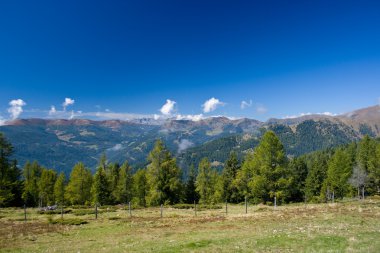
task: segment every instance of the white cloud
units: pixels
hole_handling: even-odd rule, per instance
[[[306,113],[301,113],[298,115],[288,115],[282,118],[285,119],[291,119],[305,116],[314,115],[333,116],[331,117],[339,115],[334,113],[329,112],[315,113],[308,112]]]
[[[265,114],[268,110],[265,106],[261,104],[257,104],[256,108],[256,112],[260,114]]]
[[[249,100],[249,102],[247,102],[243,100],[242,102],[241,100],[241,106],[240,104],[241,109],[244,109],[252,106],[252,100]]]
[[[203,114],[191,115],[183,115],[179,114],[176,116],[176,120],[185,120],[198,121],[202,119],[203,119],[204,115],[203,117]]]
[[[3,119],[4,118],[0,116],[0,126],[4,125],[6,121]]]
[[[65,111],[67,107],[74,104],[75,102],[76,101],[70,98],[65,98],[65,100],[62,104],[64,112]]]
[[[182,139],[178,144],[178,153],[179,153],[185,150],[194,145],[194,143],[187,139]]]
[[[122,149],[123,148],[122,144],[117,144],[111,148],[107,149],[110,151],[118,151]]]
[[[71,114],[69,118],[70,120],[74,118],[75,116],[74,111],[72,109]]]
[[[161,107],[160,112],[164,115],[171,115],[171,114],[174,110],[174,105],[175,107],[176,102],[169,99],[167,99],[165,104]]]
[[[222,106],[226,104],[220,101],[220,100],[213,97],[208,100],[202,105],[204,114],[205,113],[208,113],[213,111],[217,109],[218,106]]]
[[[21,108],[27,104],[21,99],[14,99],[16,100],[11,100],[9,103],[10,106],[7,111],[10,113],[10,116],[12,120],[13,120],[19,117],[19,115],[23,112],[23,108]]]
[[[52,105],[48,113],[50,115],[54,115],[58,112],[57,111],[54,105]]]

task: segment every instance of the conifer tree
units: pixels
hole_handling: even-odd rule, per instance
[[[287,166],[287,159],[285,155],[285,151],[283,145],[273,131],[267,131],[262,138],[259,144],[254,150],[253,159],[246,159],[244,166],[246,170],[250,171],[251,175],[252,175],[248,183],[251,196],[255,202],[263,202],[272,201],[275,196],[279,202],[286,201],[290,198],[290,186],[293,180]]]
[[[22,183],[20,179],[21,173],[17,166],[17,161],[10,161],[10,158],[13,152],[13,148],[11,144],[6,140],[4,136],[0,132],[0,207],[7,206],[17,206],[21,205],[21,197]]]
[[[199,196],[199,203],[203,203],[209,204],[211,201],[214,193],[213,189],[214,185],[212,185],[213,181],[211,169],[211,165],[208,159],[207,158],[203,158],[200,162],[198,166],[198,174],[196,182],[196,191],[198,192]]]
[[[64,173],[62,172],[61,172],[58,177],[55,183],[54,188],[54,194],[56,203],[57,203],[60,205],[64,205],[65,203],[65,198],[64,200],[65,192],[65,184],[66,178]]]
[[[24,180],[25,178],[24,186],[24,190],[22,196],[26,205],[35,207],[33,206],[42,205],[39,201],[40,199],[38,183],[41,176],[42,170],[42,169],[36,161],[32,162],[34,163],[27,162],[24,167]]]
[[[176,163],[176,159],[172,157],[170,153],[166,148],[161,140],[157,140],[153,149],[150,153],[148,157],[149,164],[147,168],[147,178],[149,186],[149,190],[147,198],[148,205],[156,205],[163,204],[167,202],[171,204],[174,203],[178,203],[180,200],[182,187],[181,180],[181,172]]]
[[[106,173],[103,166],[99,166],[94,176],[91,191],[93,203],[96,204],[105,205],[110,203],[110,195],[109,184],[107,178]]]
[[[89,204],[92,198],[91,197],[92,176],[90,170],[86,168],[83,163],[79,162],[74,167],[70,175],[69,183],[66,188],[66,199],[72,204],[79,204],[83,205],[85,204]]]
[[[328,162],[327,176],[325,180],[322,192],[321,191],[322,196],[327,192],[334,194],[334,198],[343,198],[350,190],[348,181],[351,176],[352,172],[352,166],[351,159],[348,153],[342,149],[338,149],[330,159]],[[327,187],[328,191],[325,191]]]
[[[237,158],[237,156],[235,152],[231,152],[229,158],[226,162],[223,171],[221,179],[222,189],[222,196],[221,198],[226,201],[236,203],[240,201],[242,199],[238,197],[236,186],[233,183],[240,168],[239,162]]]
[[[147,183],[146,170],[144,169],[140,169],[133,175],[133,179],[134,185],[133,183],[134,189],[134,202],[135,202],[140,206],[146,207],[146,199],[148,194],[149,188],[148,181]]]
[[[199,200],[199,195],[197,191],[196,190],[196,173],[193,163],[190,168],[189,175],[184,188],[185,192],[184,194],[185,202],[186,203],[190,204],[196,202],[196,204]]]
[[[118,182],[116,189],[116,198],[119,203],[127,203],[132,200],[133,196],[133,180],[132,169],[129,165],[127,161],[121,166],[120,170]]]
[[[54,185],[57,178],[57,173],[53,170],[42,169],[41,176],[38,182],[39,192],[39,196],[41,201],[41,205],[43,206],[48,205],[53,205],[55,202],[54,189]]]

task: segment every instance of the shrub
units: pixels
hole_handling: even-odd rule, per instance
[[[50,218],[49,220],[48,220],[50,224],[54,224],[69,225],[78,225],[87,224],[88,222],[84,220],[80,219],[72,219],[74,218],[68,219],[58,219],[54,220]]]

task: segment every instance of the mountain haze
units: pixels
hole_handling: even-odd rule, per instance
[[[197,164],[202,157],[208,156],[215,166],[220,168],[230,152],[234,149],[241,158],[249,150],[255,147],[263,133],[268,130],[273,130],[280,138],[284,144],[288,155],[295,156],[320,149],[332,147],[357,140],[367,134],[373,137],[380,137],[380,106],[373,106],[337,116],[311,115],[286,119],[271,119],[265,122],[245,118],[241,119],[229,119],[225,117],[211,117],[197,121],[169,119],[157,121],[152,119],[141,119],[129,121],[114,120],[100,121],[81,119],[66,120],[62,119],[18,119],[1,126],[0,129],[14,146],[15,150],[14,156],[22,166],[27,160],[36,160],[44,166],[68,173],[76,162],[82,161],[91,168],[95,168],[101,154],[105,153],[110,161],[119,162],[126,160],[136,168],[146,165],[146,158],[156,139],[161,138],[172,152],[177,156],[177,161],[184,169],[184,175],[189,164]]]

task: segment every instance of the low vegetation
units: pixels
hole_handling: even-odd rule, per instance
[[[284,252],[380,252],[380,197],[362,201],[345,199],[337,203],[321,204],[292,204],[275,207],[261,204],[248,206],[247,215],[243,204],[229,204],[227,215],[224,209],[202,209],[195,214],[194,209],[180,209],[164,206],[163,217],[160,219],[160,207],[155,207],[133,210],[131,216],[128,211],[119,206],[115,212],[105,212],[98,215],[98,219],[92,214],[84,215],[79,219],[71,213],[65,214],[62,220],[60,215],[46,216],[38,213],[38,209],[27,209],[27,222],[23,222],[24,210],[20,208],[8,208],[0,209],[0,252],[147,252]]]

